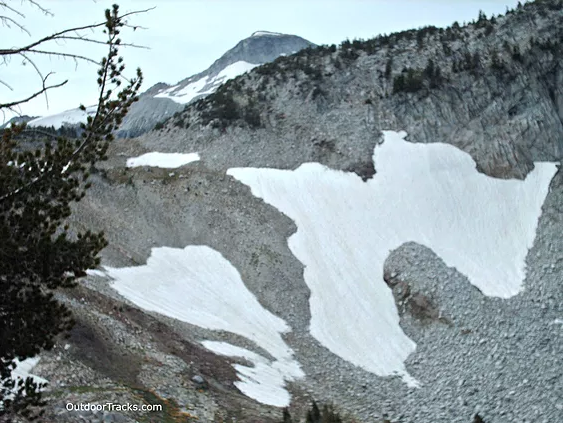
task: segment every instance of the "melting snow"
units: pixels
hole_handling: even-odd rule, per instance
[[[150,152],[137,157],[127,159],[127,167],[150,166],[164,168],[177,168],[189,163],[200,160],[200,157],[198,153],[188,153],[184,154],[180,153],[170,153]]]
[[[254,367],[250,367],[238,364],[234,365],[239,377],[240,381],[235,382],[235,386],[246,395],[262,403],[279,407],[285,407],[289,405],[291,399],[290,395],[284,387],[285,380],[294,380],[304,376],[297,362],[293,360],[277,360],[272,362],[260,355],[246,349],[222,342],[205,341],[201,343],[205,346],[204,347],[218,354],[233,357],[242,357],[253,363]]]
[[[237,357],[243,355],[255,363],[255,368],[236,366],[241,378],[241,390],[259,401],[274,405],[285,406],[289,404],[289,395],[283,387],[283,382],[304,376],[298,364],[293,358],[293,351],[285,343],[280,334],[291,331],[286,322],[263,308],[252,293],[245,286],[237,270],[218,252],[206,246],[189,246],[183,249],[163,247],[153,249],[146,265],[127,268],[106,268],[108,275],[115,279],[112,286],[122,295],[140,307],[155,312],[208,329],[235,333],[249,339],[269,353],[275,360],[271,361],[247,350],[221,343],[205,342],[204,345],[222,354],[234,352]]]
[[[205,77],[190,83],[183,88],[178,91],[174,92],[174,89],[177,89],[177,86],[172,88],[167,89],[160,93],[155,95],[154,97],[159,98],[168,98],[178,103],[183,104],[189,103],[192,99],[199,95],[204,95],[209,94],[213,91],[203,91],[204,87],[208,84],[208,79],[209,79],[206,75]]]
[[[107,277],[106,273],[104,271],[96,269],[87,269],[86,272],[87,275],[101,277]]]
[[[68,125],[77,125],[81,123],[86,123],[87,119],[87,116],[95,116],[97,109],[97,105],[86,107],[86,111],[83,111],[77,108],[65,111],[61,113],[35,119],[28,122],[28,126],[34,127],[37,126],[51,127],[52,125],[55,129],[59,129],[61,126]]]
[[[260,66],[257,64],[253,64],[243,61],[238,61],[226,67],[214,78],[216,80],[223,79],[225,80],[220,82],[223,82],[236,77],[249,71],[255,67]]]
[[[373,158],[377,174],[365,184],[356,174],[333,170],[316,163],[304,164],[294,171],[272,169],[232,168],[227,172],[251,188],[253,194],[277,208],[296,222],[298,231],[287,240],[291,251],[305,265],[304,278],[310,289],[311,334],[334,353],[354,364],[382,376],[400,374],[410,386],[417,384],[406,372],[404,361],[416,346],[402,331],[392,293],[383,280],[383,265],[390,252],[406,242],[413,241],[429,247],[450,266],[454,266],[486,295],[507,298],[520,292],[525,274],[525,257],[534,240],[538,218],[557,166],[552,163],[538,163],[524,181],[495,179],[478,173],[471,156],[448,144],[414,144],[404,140],[406,133],[385,131],[385,143],[375,149]]]

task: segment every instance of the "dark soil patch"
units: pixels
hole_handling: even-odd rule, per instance
[[[106,376],[121,383],[132,384],[136,383],[136,377],[140,370],[140,358],[129,353],[118,345],[114,344],[109,336],[102,333],[102,329],[96,327],[85,319],[79,316],[75,316],[76,324],[70,332],[68,340],[73,344],[77,346],[72,353],[75,358],[93,369]]]

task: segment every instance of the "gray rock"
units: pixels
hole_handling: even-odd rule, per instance
[[[264,35],[254,35],[241,41],[217,60],[206,70],[183,80],[174,85],[173,93],[177,93],[191,83],[206,77],[213,78],[228,66],[239,61],[243,61],[253,64],[262,64],[272,61],[281,55],[288,55],[314,44],[298,36],[285,34],[271,35],[264,33]],[[128,114],[117,132],[118,137],[135,137],[153,129],[157,123],[184,109],[185,105],[166,98],[154,97],[159,93],[172,87],[171,85],[160,83],[152,87],[140,96],[139,101],[133,104]],[[218,86],[209,84],[202,87],[200,91],[206,93],[214,91]],[[208,94],[195,96],[189,103],[192,103]]]

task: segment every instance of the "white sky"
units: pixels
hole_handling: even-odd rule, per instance
[[[518,0],[393,0],[267,0],[41,0],[41,4],[52,12],[55,16],[46,16],[17,0],[11,0],[9,4],[25,13],[25,19],[19,19],[31,33],[31,37],[15,28],[0,27],[0,49],[20,46],[61,29],[102,21],[104,10],[116,1],[124,12],[156,6],[154,10],[131,19],[130,23],[148,28],[136,31],[124,30],[122,36],[124,41],[147,46],[151,50],[133,49],[121,49],[132,76],[135,67],[141,67],[145,76],[144,91],[158,82],[174,83],[203,70],[239,41],[258,29],[298,35],[318,44],[337,44],[347,38],[370,38],[378,34],[429,25],[446,26],[457,20],[461,23],[475,18],[481,8],[487,15],[504,13],[507,6],[514,7]],[[90,105],[96,102],[96,66],[80,62],[76,68],[74,62],[55,58],[35,57],[35,61],[43,73],[55,72],[50,81],[54,83],[69,79],[68,84],[50,93],[48,109],[43,96],[21,107],[22,114],[41,115],[57,113],[83,104]],[[0,103],[28,96],[40,87],[40,80],[31,66],[21,66],[22,58],[15,57],[7,64],[0,62],[0,81],[11,85],[13,92],[0,83]],[[74,52],[98,59],[105,55],[105,51],[99,46],[68,42],[54,47],[60,51]],[[0,7],[0,14],[6,14]]]

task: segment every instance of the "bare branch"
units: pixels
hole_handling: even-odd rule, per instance
[[[73,32],[84,30],[97,28],[106,25],[106,22],[100,23],[71,28],[59,32],[45,37],[40,39],[25,46],[17,48],[11,49],[0,49],[0,56],[5,55],[10,55],[17,54],[21,52],[30,51],[35,51],[34,48],[41,44],[51,41],[59,39],[66,34]],[[154,9],[154,7],[146,9],[130,12],[123,15],[119,16],[120,19],[129,16],[136,14],[145,13],[149,11]]]
[[[88,57],[76,54],[51,51],[38,50],[34,49],[30,49],[25,52],[32,53],[50,55],[68,58],[78,59],[86,61],[94,64],[99,65],[100,63]],[[21,53],[16,53],[19,54]]]
[[[18,15],[22,18],[25,18],[25,15],[16,9],[10,6],[4,1],[0,1],[0,7],[4,8]]]
[[[83,36],[62,36],[56,39],[59,40],[80,40],[78,41],[93,43],[98,44],[107,45],[107,43],[108,42],[91,39]],[[130,43],[121,43],[120,46],[146,49],[150,49],[150,47],[138,45]]]
[[[0,80],[0,84],[6,86],[9,90],[13,91],[13,88],[6,82],[2,80]]]
[[[65,80],[64,82],[58,84],[47,86],[45,84],[41,90],[36,92],[28,97],[24,99],[16,101],[9,103],[0,104],[0,110],[6,108],[13,108],[13,107],[27,102],[33,99],[46,92],[47,90],[60,87],[65,85],[68,81],[69,80]]]
[[[14,25],[31,37],[31,33],[21,24],[14,19],[4,15],[0,15],[0,22],[4,25],[10,28],[10,23]],[[13,13],[17,15],[21,18],[25,19],[25,15],[20,11],[8,5],[6,1],[0,1],[0,7]],[[43,14],[53,16],[53,13],[39,5],[36,1],[32,0],[27,0],[31,5],[37,7]]]
[[[23,32],[27,33],[27,35],[31,36],[31,33],[22,25],[12,18],[2,15],[0,17],[0,22],[5,26],[9,28],[11,28],[10,24],[14,25],[20,29]]]
[[[37,8],[43,13],[48,16],[54,16],[52,12],[51,12],[47,9],[44,8],[38,3],[34,0],[27,0],[28,2]]]

